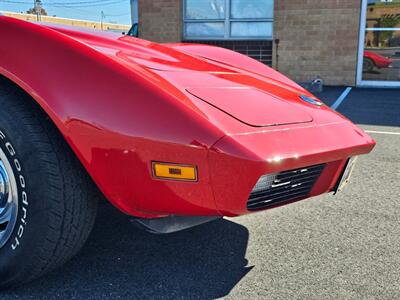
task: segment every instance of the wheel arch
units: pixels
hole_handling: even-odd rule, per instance
[[[49,117],[53,125],[57,128],[59,133],[63,136],[63,131],[65,130],[63,124],[59,119],[57,115],[41,96],[34,91],[34,89],[27,84],[22,80],[11,73],[4,69],[0,65],[0,89],[4,88],[1,84],[6,85],[4,86],[16,89],[22,92],[27,96],[26,98],[31,100],[31,103],[35,105],[39,109],[47,116]]]
[[[59,139],[71,150],[69,154],[74,156],[74,159],[77,159],[80,163],[82,171],[86,173],[90,177],[91,177],[89,173],[80,160],[77,154],[68,142],[66,138],[63,133],[64,128],[63,125],[52,110],[41,97],[34,93],[30,93],[31,89],[24,84],[21,80],[12,76],[6,72],[2,72],[0,67],[0,97],[2,90],[12,89],[13,90],[22,93],[24,96],[24,100],[28,102],[26,104],[35,108],[41,114],[40,118],[44,118],[48,117],[51,125],[55,130],[57,134]],[[94,183],[100,193],[101,193],[96,184]]]
[[[376,61],[370,57],[364,57],[363,60],[368,61],[372,62],[370,63],[375,67],[377,67]]]

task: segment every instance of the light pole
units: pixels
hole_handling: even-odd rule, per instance
[[[34,0],[34,11],[36,14],[38,23],[40,20],[41,22],[41,11],[42,7],[41,2],[40,0]]]
[[[103,30],[103,23],[105,16],[104,12],[102,10],[101,13],[101,30]]]
[[[138,6],[138,0],[130,0],[131,12],[131,19],[132,25],[136,23],[139,23],[139,19]]]

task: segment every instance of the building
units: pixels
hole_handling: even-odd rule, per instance
[[[400,86],[400,0],[184,0],[138,0],[139,22],[139,37],[160,42],[198,42],[221,46],[246,54],[266,64],[271,65],[297,82],[307,82],[319,76],[329,85],[372,86]]]

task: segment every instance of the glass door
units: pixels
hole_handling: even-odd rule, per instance
[[[363,0],[361,19],[361,24],[357,79],[358,86],[400,86],[400,0]]]

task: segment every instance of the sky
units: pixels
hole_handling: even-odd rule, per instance
[[[107,22],[123,24],[131,24],[130,7],[130,0],[42,0],[42,6],[47,12],[49,16],[54,16],[68,18],[81,19],[95,21],[101,21],[101,11],[103,11],[105,15],[104,22]],[[0,0],[0,11],[25,12],[34,6],[34,0]]]

